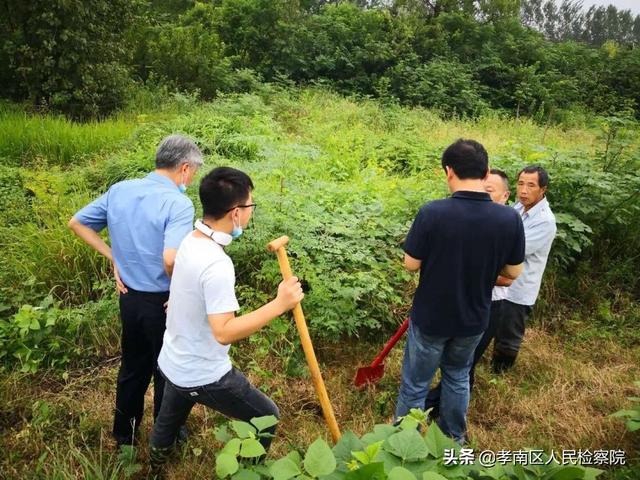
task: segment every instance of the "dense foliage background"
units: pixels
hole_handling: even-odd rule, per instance
[[[215,0],[204,2],[185,0],[70,0],[53,2],[8,0],[0,5],[0,96],[29,102],[34,108],[60,111],[77,118],[103,116],[123,106],[135,84],[159,84],[211,98],[223,92],[252,90],[258,81],[326,84],[342,92],[434,108],[447,115],[478,115],[490,109],[534,117],[540,122],[581,119],[584,114],[621,112],[639,116],[640,94],[640,17],[611,6],[583,10],[578,0],[404,0],[341,2],[314,0]]]

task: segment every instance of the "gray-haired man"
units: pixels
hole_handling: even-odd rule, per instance
[[[113,435],[120,446],[133,444],[143,415],[144,396],[152,376],[154,377],[154,419],[159,411],[165,382],[157,369],[157,358],[161,348],[166,319],[165,307],[169,294],[169,284],[177,250],[184,237],[192,231],[194,208],[190,199],[184,193],[203,161],[201,152],[194,142],[182,136],[172,135],[162,141],[156,153],[156,169],[144,178],[119,182],[110,187],[108,191],[76,213],[69,222],[69,227],[84,241],[112,262],[118,291],[122,326],[122,357],[117,382]],[[110,247],[97,233],[105,228],[109,228]]]

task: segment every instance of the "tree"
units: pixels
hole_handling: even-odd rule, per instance
[[[77,118],[107,114],[122,105],[129,82],[128,61],[131,51],[126,44],[126,33],[137,17],[140,5],[138,0],[61,0],[53,1],[37,0],[26,2],[19,0],[5,0],[0,8],[0,40],[3,44],[0,60],[7,68],[2,74],[0,95],[20,100],[27,100],[37,107],[63,112]]]

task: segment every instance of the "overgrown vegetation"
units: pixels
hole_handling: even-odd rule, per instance
[[[582,122],[590,113],[609,114],[626,111],[638,117],[640,102],[640,17],[609,6],[582,11],[578,1],[564,0],[559,8],[552,0],[436,0],[354,1],[218,0],[210,2],[174,0],[27,2],[12,0],[0,4],[0,64],[7,66],[0,71],[1,97],[25,101],[40,110],[58,111],[79,119],[101,116],[120,109],[135,92],[134,83],[150,86],[162,85],[210,99],[222,93],[256,91],[261,81],[302,84],[324,84],[343,92],[437,109],[446,116],[477,116],[491,109],[517,116],[529,116],[539,122]]]
[[[366,362],[406,314],[415,279],[401,269],[401,243],[420,204],[447,194],[439,159],[442,149],[458,136],[477,138],[489,149],[492,165],[506,169],[511,178],[526,163],[542,163],[551,173],[549,199],[560,227],[532,330],[528,334],[521,365],[512,379],[494,378],[480,366],[478,388],[469,413],[476,448],[625,448],[629,464],[637,457],[637,444],[610,413],[627,407],[628,386],[638,375],[638,241],[639,144],[637,123],[628,117],[598,117],[583,128],[539,126],[533,120],[487,115],[480,118],[444,121],[433,111],[344,98],[320,88],[300,89],[262,85],[257,93],[229,95],[207,104],[189,96],[168,94],[166,90],[138,92],[138,102],[115,120],[75,124],[57,117],[27,116],[7,107],[0,120],[29,135],[0,137],[3,209],[0,218],[0,361],[3,371],[0,383],[2,446],[10,455],[0,466],[10,478],[28,478],[27,471],[45,478],[90,478],[96,468],[104,478],[140,477],[146,469],[146,450],[129,460],[113,454],[107,439],[111,419],[114,370],[111,360],[118,352],[119,325],[112,281],[107,263],[71,235],[65,223],[78,208],[119,180],[143,175],[153,167],[153,151],[162,137],[173,131],[194,136],[207,156],[205,169],[228,164],[247,170],[256,183],[255,200],[259,204],[251,229],[228,249],[236,264],[239,302],[247,310],[271,298],[280,276],[275,258],[264,249],[267,242],[282,234],[289,234],[292,267],[306,284],[305,310],[341,424],[361,436],[391,415],[399,376],[400,348],[388,362],[387,376],[376,391],[349,392],[353,365]],[[274,458],[286,457],[292,449],[302,452],[324,432],[292,322],[282,317],[265,332],[234,348],[238,364],[274,396],[286,414],[274,446]],[[177,478],[197,478],[215,471],[213,431],[221,419],[197,411],[194,437],[172,470]],[[188,192],[199,209],[196,190]]]

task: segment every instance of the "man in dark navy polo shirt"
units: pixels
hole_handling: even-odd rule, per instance
[[[442,374],[442,385],[439,424],[442,430],[460,443],[464,443],[466,434],[466,416],[469,399],[469,373],[475,349],[488,325],[492,290],[499,274],[513,280],[521,273],[524,258],[525,240],[522,219],[513,209],[493,202],[483,186],[488,173],[488,155],[483,146],[476,141],[460,139],[447,148],[441,158],[452,197],[430,202],[422,207],[415,219],[404,244],[406,268],[410,271],[420,270],[420,280],[414,298],[402,370],[402,379],[395,414],[396,419],[405,415],[413,408],[422,408],[431,382],[438,367]]]

